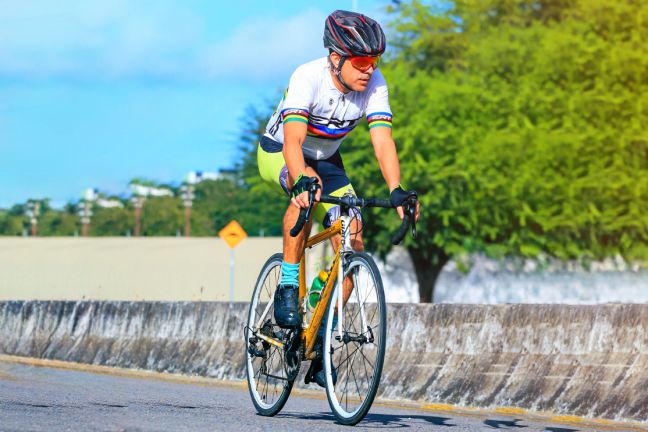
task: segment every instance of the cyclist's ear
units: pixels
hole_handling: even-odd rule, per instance
[[[341,58],[339,54],[333,51],[331,53],[330,51],[329,57],[331,64],[335,67],[333,68],[337,68],[341,59]]]

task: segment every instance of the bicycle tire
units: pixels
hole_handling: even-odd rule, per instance
[[[270,257],[263,266],[256,283],[250,304],[247,323],[245,330],[246,372],[249,392],[253,403],[258,413],[264,416],[273,416],[280,412],[288,399],[294,383],[294,378],[289,380],[286,370],[284,354],[282,349],[261,340],[251,343],[251,339],[254,337],[252,329],[256,326],[257,320],[265,309],[260,300],[270,300],[274,294],[280,275],[280,271],[283,254],[279,253]],[[263,327],[267,332],[281,331],[274,321],[273,307],[271,307],[266,316]],[[249,352],[251,346],[265,349],[266,357],[258,357]],[[272,392],[273,399],[268,401],[269,396],[268,391],[271,383],[275,391]],[[261,393],[258,388],[263,375],[266,379]],[[270,361],[270,370],[269,374],[262,374],[264,365],[267,373],[268,361]],[[278,384],[282,384],[279,392],[277,390]],[[283,377],[286,381],[272,377]],[[258,367],[258,372],[255,368],[255,360]]]
[[[323,351],[327,398],[332,411],[339,422],[345,425],[355,425],[363,419],[370,409],[379,387],[383,367],[386,344],[386,306],[383,286],[380,274],[374,260],[363,251],[349,255],[344,273],[345,278],[349,276],[354,279],[354,288],[344,308],[342,324],[344,336],[351,340],[339,340],[338,330],[334,332],[334,313],[328,313]],[[337,302],[337,286],[331,298],[330,311],[335,310]],[[354,364],[359,357],[362,362],[362,368],[354,369]],[[362,328],[362,307],[368,329]],[[337,384],[333,383],[332,371],[334,367],[337,374]],[[366,275],[359,277],[361,268]],[[370,282],[370,286],[363,286],[364,281]],[[352,386],[349,390],[349,382],[352,377]],[[348,394],[355,390],[350,399]]]

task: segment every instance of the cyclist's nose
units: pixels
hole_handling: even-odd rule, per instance
[[[371,68],[367,70],[362,72],[361,78],[364,79],[370,79],[375,69],[373,67],[369,67]]]

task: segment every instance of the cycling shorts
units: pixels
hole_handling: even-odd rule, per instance
[[[278,191],[282,191],[289,196],[290,192],[287,185],[288,170],[282,153],[283,145],[264,135],[258,145],[257,158],[259,173],[263,180],[275,186]],[[340,153],[336,151],[330,158],[319,160],[305,158],[306,165],[312,168],[320,177],[322,181],[322,193],[336,197],[340,197],[349,191],[355,195],[353,187],[346,174]],[[340,216],[340,208],[336,205],[325,203],[319,203],[315,210],[313,218],[318,221],[326,228],[330,227]],[[360,212],[354,209],[352,216],[361,218]]]

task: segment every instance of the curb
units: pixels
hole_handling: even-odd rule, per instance
[[[476,408],[437,403],[418,403],[413,401],[384,399],[377,398],[373,405],[387,408],[424,411],[439,413],[451,413],[455,415],[467,417],[486,417],[490,416],[523,417],[528,420],[584,427],[594,427],[601,430],[620,431],[648,431],[648,425],[636,422],[623,422],[597,418],[590,418],[568,415],[560,415],[549,412],[538,412],[514,407]],[[136,378],[197,385],[227,387],[247,391],[247,381],[231,381],[205,377],[184,375],[171,373],[150,371],[55,360],[16,356],[0,354],[0,363],[11,363],[37,367],[44,367],[67,370],[71,370],[132,378]],[[307,398],[326,400],[325,392],[297,388],[293,388],[292,393]]]

